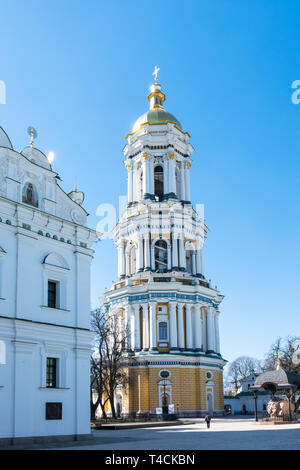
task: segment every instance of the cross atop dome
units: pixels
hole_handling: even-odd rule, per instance
[[[154,72],[151,74],[156,77],[155,78],[156,84],[158,80],[157,76],[159,71],[160,71],[160,67],[159,69],[155,64]]]

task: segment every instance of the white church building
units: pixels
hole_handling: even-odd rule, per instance
[[[20,152],[15,151],[6,133],[0,127],[0,444],[17,444],[25,442],[40,442],[53,439],[78,439],[90,436],[90,350],[93,334],[90,330],[90,267],[93,255],[92,246],[96,236],[94,231],[86,227],[87,214],[82,205],[84,194],[76,190],[67,195],[59,185],[59,177],[44,154],[34,147],[34,141]]]

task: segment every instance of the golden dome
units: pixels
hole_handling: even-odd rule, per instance
[[[165,96],[161,90],[161,85],[156,82],[155,84],[151,85],[150,89],[151,93],[147,96],[150,103],[150,109],[136,120],[133,127],[132,131],[133,133],[139,130],[142,125],[147,123],[152,124],[164,124],[168,122],[174,123],[178,128],[182,130],[181,123],[177,120],[175,116],[168,112],[163,108],[163,103],[165,100]]]
[[[164,124],[168,122],[171,122],[181,129],[182,129],[181,123],[175,118],[175,116],[170,113],[169,113],[163,109],[151,109],[145,113],[136,120],[133,127],[132,132],[136,132],[142,125],[146,123],[153,124]]]

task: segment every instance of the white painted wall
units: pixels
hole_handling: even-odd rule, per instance
[[[96,234],[84,226],[86,215],[84,209],[73,201],[58,185],[55,176],[44,155],[35,149],[26,149],[25,156],[10,149],[0,148],[0,333],[1,349],[0,372],[0,438],[13,438],[60,435],[90,434],[90,347],[94,335],[90,330],[90,268],[93,252],[91,248]],[[46,389],[46,357],[56,357],[59,361],[59,380],[57,389]],[[39,204],[37,208],[22,202],[22,184],[32,180],[37,187]],[[48,279],[60,281],[60,306],[55,309],[47,307],[47,297]],[[45,402],[62,402],[62,420],[45,420]],[[9,180],[12,172],[16,180]]]

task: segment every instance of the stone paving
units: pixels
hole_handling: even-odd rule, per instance
[[[255,425],[253,419],[240,417],[218,418],[212,419],[211,428],[207,429],[203,419],[192,419],[196,423],[179,426],[172,426],[156,428],[113,430],[98,430],[93,432],[94,436],[94,441],[80,443],[76,442],[69,444],[38,446],[38,448],[95,450],[162,450],[212,450],[216,449],[223,450],[244,450],[253,449],[266,450],[281,449],[289,450],[300,449],[300,424],[282,425]]]

